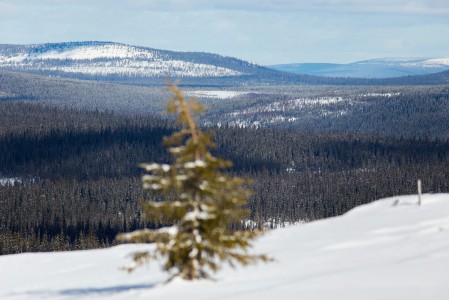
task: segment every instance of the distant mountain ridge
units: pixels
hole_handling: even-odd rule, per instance
[[[251,63],[237,58],[202,52],[181,52],[155,49],[112,42],[88,41],[22,45],[14,45],[0,44],[0,70],[76,79],[103,81],[137,85],[154,86],[165,85],[165,78],[181,79],[182,84],[188,86],[216,86],[277,85],[303,84],[312,85],[398,85],[447,84],[449,80],[449,71],[435,73],[442,69],[449,70],[449,59],[431,59],[426,61],[426,70],[432,70],[432,74],[410,76],[409,72],[407,76],[391,78],[370,78],[361,72],[357,73],[352,72],[355,78],[342,73],[342,68],[347,65],[327,64],[301,64],[283,65],[277,70]],[[366,69],[367,65],[378,70],[386,77],[394,77],[398,73],[386,73],[384,65],[389,64],[391,70],[396,70],[395,61],[387,61],[371,60],[358,63],[359,71]],[[403,68],[415,69],[420,60],[411,61],[401,61]],[[306,69],[305,74],[297,74],[298,68],[302,70]]]
[[[334,77],[369,78],[386,78],[407,76],[422,75],[437,73],[449,70],[449,58],[381,58],[379,59],[374,59],[345,64],[319,63],[308,63],[286,64],[267,66],[275,70],[299,74],[304,74],[317,76]]]
[[[159,77],[171,76],[178,77],[216,77],[250,75],[261,71],[266,68],[238,59],[214,54],[199,52],[178,52],[128,45],[119,43],[95,41],[91,42],[72,42],[26,45],[0,45],[0,67],[16,71],[29,71],[42,73],[69,74],[82,74],[96,76]]]

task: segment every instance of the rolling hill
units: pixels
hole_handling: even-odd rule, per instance
[[[449,59],[413,60],[398,61],[394,60],[375,60],[356,63],[349,65],[321,64],[303,65],[285,65],[269,68],[261,66],[236,58],[201,52],[180,52],[156,49],[110,42],[88,41],[84,42],[71,42],[25,45],[0,45],[0,69],[9,71],[67,78],[114,82],[138,85],[165,85],[165,78],[181,79],[183,85],[200,86],[290,85],[295,84],[332,85],[404,85],[427,84],[447,84],[449,80],[448,74],[437,75],[436,72],[449,69]],[[354,70],[349,73],[337,71],[342,68]],[[420,77],[410,75],[427,73],[431,74]],[[366,76],[366,70],[372,73],[378,75]],[[384,77],[408,75],[404,77],[384,78]],[[375,79],[361,77],[380,77]]]
[[[119,43],[107,42],[89,41],[85,42],[72,42],[26,45],[0,45],[0,68],[6,70],[44,75],[82,79],[87,79],[105,81],[115,81],[136,84],[163,84],[166,77],[183,79],[184,82],[202,82],[206,84],[206,78],[213,82],[226,83],[233,82],[235,78],[255,80],[268,80],[272,77],[282,77],[282,73],[235,58],[201,52],[179,52],[127,45]],[[287,77],[299,77],[289,74],[283,74]]]
[[[305,74],[317,76],[332,77],[370,78],[386,78],[421,75],[437,73],[449,70],[449,58],[385,58],[381,59],[374,59],[345,64],[317,63],[307,63],[287,64],[268,66],[272,69],[297,74]]]
[[[71,42],[67,43],[38,44],[34,45],[0,45],[0,67],[18,71],[29,71],[62,74],[83,74],[93,76],[113,76],[148,77],[166,76],[185,77],[207,77],[236,76],[255,73],[260,67],[240,60],[213,54],[203,53],[186,53],[167,51],[109,42]]]

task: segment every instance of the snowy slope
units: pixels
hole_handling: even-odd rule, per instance
[[[431,68],[445,67],[449,67],[449,58],[384,58],[380,59],[375,59],[357,62],[353,64],[364,64],[397,66],[408,67]]]
[[[174,52],[109,42],[72,42],[68,43],[41,44],[31,45],[0,45],[0,68],[18,71],[51,72],[58,74],[70,73],[75,74],[83,74],[92,76],[118,76],[145,77],[160,76],[193,77],[210,77],[237,76],[254,72],[261,67],[233,58],[220,56],[215,54],[201,53]]]
[[[345,64],[311,63],[287,64],[270,66],[273,70],[283,71],[298,74],[303,74],[333,77],[351,77],[374,78],[381,78],[396,77],[412,75],[423,75],[441,72],[449,70],[449,58],[384,58],[380,59],[374,59]]]
[[[449,300],[449,194],[424,195],[422,206],[417,206],[417,196],[405,196],[389,198],[359,207],[340,217],[272,231],[257,241],[253,253],[270,253],[276,259],[274,263],[233,270],[228,268],[217,274],[217,281],[186,282],[178,280],[167,285],[161,284],[167,276],[160,272],[156,264],[130,275],[117,269],[129,262],[127,254],[145,245],[122,245],[108,249],[60,253],[44,253],[0,256],[0,299],[213,299],[256,299],[261,300],[283,299],[384,300],[418,299]]]

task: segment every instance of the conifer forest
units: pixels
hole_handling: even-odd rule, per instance
[[[178,125],[165,115],[125,113],[111,110],[63,106],[36,100],[3,98],[0,102],[0,254],[42,251],[68,250],[106,247],[116,244],[116,234],[146,228],[156,229],[165,224],[155,221],[144,221],[141,217],[140,201],[150,196],[142,189],[141,176],[145,173],[137,165],[147,162],[170,163],[172,159],[161,144],[164,137],[174,133]],[[396,134],[363,122],[360,110],[357,116],[368,130],[353,130],[329,127],[321,128],[282,126],[231,126],[206,122],[203,131],[213,133],[213,142],[217,145],[213,155],[233,161],[233,167],[227,171],[230,175],[253,179],[250,187],[253,192],[246,206],[251,227],[271,228],[340,215],[354,207],[387,196],[416,193],[416,179],[421,179],[425,193],[449,192],[449,142],[446,123],[437,123],[446,119],[448,102],[446,90],[432,88],[410,100],[411,106],[393,106],[397,110],[402,108],[402,115],[418,115],[420,106],[425,110],[433,109],[434,127],[414,132],[399,126]],[[367,119],[380,123],[379,117],[391,122],[391,108],[373,115],[366,111]],[[247,222],[233,224],[236,229],[245,229]],[[425,107],[418,105],[421,100],[429,104]],[[215,116],[206,114],[204,119],[209,120]],[[417,125],[423,119],[416,118]]]

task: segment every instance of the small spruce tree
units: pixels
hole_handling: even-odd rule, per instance
[[[140,165],[151,174],[143,175],[143,187],[151,191],[155,198],[163,201],[142,201],[142,210],[145,218],[150,221],[174,225],[156,230],[145,229],[119,235],[118,239],[125,242],[142,243],[156,243],[154,250],[134,253],[134,265],[126,269],[130,271],[152,259],[159,259],[163,261],[163,269],[173,275],[169,278],[180,277],[187,280],[210,278],[210,271],[216,272],[224,261],[234,267],[236,262],[242,265],[271,260],[265,255],[251,255],[247,253],[253,239],[263,232],[258,230],[232,230],[233,225],[239,224],[249,213],[247,209],[243,209],[251,192],[245,187],[250,180],[230,176],[221,170],[231,167],[231,162],[213,156],[209,150],[214,147],[210,134],[204,132],[199,129],[193,114],[202,113],[205,108],[194,99],[186,100],[183,94],[175,84],[169,83],[170,88],[174,95],[168,102],[167,112],[177,114],[177,121],[182,129],[165,138],[164,142],[174,159],[172,164],[163,164],[153,163]]]

